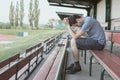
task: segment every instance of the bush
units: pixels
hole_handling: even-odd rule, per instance
[[[0,25],[0,29],[11,29],[11,27],[9,23],[2,23],[1,21]]]

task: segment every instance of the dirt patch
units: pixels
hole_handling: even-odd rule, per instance
[[[9,41],[13,39],[11,36],[1,35],[0,36],[0,41]]]

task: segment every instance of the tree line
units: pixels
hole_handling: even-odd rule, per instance
[[[23,28],[23,24],[25,24],[23,22],[25,14],[24,9],[24,0],[20,0],[20,2],[17,1],[16,5],[13,5],[13,2],[11,1],[9,13],[9,19],[11,28],[13,26],[18,27],[19,26]],[[39,14],[40,16],[39,2],[38,0],[33,0],[35,1],[31,0],[30,0],[29,5],[29,9],[28,18],[29,24],[32,30],[33,29],[36,28],[34,29],[39,29],[38,25],[39,23]]]

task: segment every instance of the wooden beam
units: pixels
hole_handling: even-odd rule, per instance
[[[50,3],[51,6],[55,6],[66,7],[71,8],[84,9],[89,9],[86,7],[80,7],[73,5],[70,6],[61,4],[54,4]]]

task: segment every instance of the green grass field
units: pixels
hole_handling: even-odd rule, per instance
[[[31,46],[32,46],[38,43],[43,41],[48,38],[56,34],[58,34],[58,33],[63,31],[64,30],[49,29],[42,30],[44,29],[40,30],[20,30],[16,29],[18,30],[14,29],[10,30],[2,29],[0,31],[0,35],[6,35],[12,37],[13,39],[12,38],[13,43],[5,44],[0,44],[0,61],[1,61],[10,57],[11,56],[12,56],[18,53],[22,53],[21,54],[25,52],[25,50]],[[23,37],[17,36],[18,32],[27,32],[30,34],[26,37]]]

